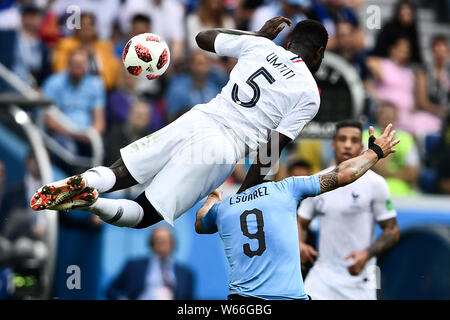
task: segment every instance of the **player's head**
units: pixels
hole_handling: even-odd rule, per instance
[[[289,50],[301,56],[312,73],[315,73],[320,67],[328,41],[328,34],[324,26],[320,22],[312,20],[304,20],[296,24],[290,36],[290,40],[287,46]]]
[[[150,246],[153,252],[162,258],[166,258],[170,256],[173,251],[175,246],[175,242],[172,233],[168,227],[162,226],[154,229],[150,237]]]
[[[336,126],[336,129],[332,145],[332,147],[335,153],[335,159],[338,164],[344,161],[355,157],[359,155],[363,150],[364,146],[362,140],[362,123],[356,120],[347,120],[339,122]]]
[[[288,164],[288,172],[289,176],[309,176],[311,173],[311,167],[309,163],[303,160],[299,159],[296,160]]]

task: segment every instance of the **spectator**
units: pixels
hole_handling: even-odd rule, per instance
[[[433,64],[429,67],[427,76],[422,75],[421,80],[422,84],[419,88],[424,94],[428,93],[428,98],[431,103],[438,106],[448,110],[450,99],[450,69],[449,50],[447,40],[443,35],[438,35],[433,38],[431,45],[431,50],[433,58]]]
[[[139,79],[136,83],[135,89],[137,94],[146,96],[147,97],[155,99],[160,99],[164,94],[164,89],[165,79],[168,73],[170,73],[170,69],[163,77],[150,81],[146,79]],[[121,59],[122,55],[123,49],[125,45],[133,36],[144,33],[152,32],[151,25],[151,21],[148,15],[144,14],[135,14],[132,19],[131,29],[130,32],[124,41],[119,45],[121,46],[116,46],[116,53]],[[157,120],[156,114],[154,120]],[[163,126],[161,126],[156,129],[158,129]]]
[[[89,67],[88,71],[93,74],[101,75],[107,90],[111,90],[116,85],[119,75],[119,62],[114,53],[113,44],[109,41],[102,41],[97,38],[95,16],[90,13],[82,13],[80,19],[80,28],[76,30],[74,36],[62,38],[55,47],[53,55],[53,69],[58,72],[64,70],[67,66],[70,54],[72,52],[78,48],[83,48],[89,53]]]
[[[416,9],[412,2],[408,0],[402,0],[397,3],[394,13],[393,18],[383,26],[377,36],[375,47],[372,53],[372,55],[383,57],[388,57],[391,45],[400,38],[407,38],[409,41],[411,49],[411,62],[415,64],[422,65],[423,62],[419,45],[416,18]]]
[[[120,39],[124,41],[122,41],[118,44],[116,44],[116,50],[115,48],[116,54],[117,56],[122,57],[123,50],[127,42],[133,37],[139,34],[151,32],[151,23],[150,19],[147,15],[141,14],[137,14],[132,17],[131,25],[131,29],[126,39]]]
[[[449,167],[450,159],[450,145],[447,140],[447,144],[445,148],[438,158],[437,171],[437,185],[439,193],[447,195],[450,195],[450,165]]]
[[[201,0],[196,12],[188,15],[187,20],[187,41],[188,49],[192,51],[198,49],[195,37],[199,32],[209,28],[222,28],[233,29],[235,26],[233,19],[228,15],[223,1],[219,0]]]
[[[168,300],[177,299],[188,300],[193,299],[193,273],[189,268],[174,261],[171,256],[175,247],[175,243],[171,231],[166,227],[158,227],[153,230],[150,239],[150,246],[154,254],[151,258],[146,257],[128,261],[125,266],[109,288],[106,294],[109,299]]]
[[[42,184],[36,157],[32,152],[29,152],[25,160],[25,172],[23,180],[19,183],[11,184],[5,192],[5,198],[9,200],[0,208],[7,217],[4,217],[5,225],[1,226],[1,234],[13,241],[20,237],[24,237],[36,239],[44,239],[47,223],[46,216],[41,214],[37,215],[33,212],[29,206],[29,201],[35,192]]]
[[[152,110],[147,102],[137,101],[131,106],[127,122],[123,124],[118,124],[111,127],[106,136],[106,157],[105,162],[108,166],[114,163],[118,159],[120,158],[120,149],[132,142],[148,134],[150,126],[152,114]]]
[[[366,56],[364,52],[360,50],[355,40],[357,37],[355,27],[351,23],[346,21],[336,23],[335,49],[332,51],[338,54],[354,67],[360,76],[361,80],[365,82],[368,78],[368,70],[365,62]]]
[[[329,35],[329,40],[326,48],[330,50],[335,50],[337,45],[336,41],[337,25],[340,22],[349,22],[354,28],[353,32],[352,45],[358,51],[364,49],[364,34],[363,29],[359,27],[359,22],[356,16],[353,12],[351,8],[347,7],[345,0],[326,0],[322,2],[314,1],[313,6],[313,14],[317,20],[323,24],[327,30]]]
[[[375,85],[372,91],[376,99],[390,102],[398,108],[398,127],[416,136],[421,136],[439,131],[441,127],[441,118],[444,111],[440,109],[426,110],[430,104],[423,105],[423,99],[417,99],[415,88],[417,85],[415,72],[409,65],[411,54],[411,45],[408,38],[398,38],[389,48],[389,58],[371,57],[367,58],[367,64],[369,69],[375,78]],[[417,110],[415,107],[425,109],[425,110]]]
[[[33,4],[29,4],[22,7],[22,14],[21,19],[22,23],[21,27],[17,32],[15,37],[14,46],[11,47],[12,50],[13,60],[12,70],[21,78],[34,87],[40,86],[42,82],[51,71],[49,53],[45,45],[40,38],[38,32],[43,20],[43,11],[37,6]]]
[[[196,51],[191,54],[189,65],[191,70],[187,73],[174,76],[170,81],[167,96],[167,108],[168,120],[172,121],[195,105],[205,103],[214,98],[220,91],[227,81],[226,76],[219,74],[216,70],[211,68],[211,64],[209,56],[205,53],[201,51]]]
[[[249,25],[252,17],[257,8],[263,4],[265,0],[239,0],[234,12],[234,16],[238,30],[249,30]]]
[[[397,152],[387,159],[376,164],[372,169],[385,178],[392,195],[410,195],[414,193],[417,185],[420,167],[419,153],[414,138],[408,133],[400,129],[396,129],[396,138],[400,138],[401,142],[396,148]],[[379,136],[390,122],[396,127],[397,115],[397,108],[393,104],[386,102],[382,102],[378,104],[376,111],[376,117],[375,136]],[[363,134],[363,141],[368,141],[369,136],[367,130]]]
[[[438,35],[432,40],[431,49],[433,60],[433,64],[428,69],[428,74],[421,69],[417,73],[416,93],[418,104],[421,108],[437,115],[443,120],[449,115],[450,76],[450,65],[448,62],[448,47],[446,38]]]
[[[75,128],[82,130],[86,130],[92,128],[102,135],[105,128],[105,116],[104,112],[105,100],[105,93],[102,81],[98,76],[88,74],[88,67],[89,55],[87,51],[83,49],[77,49],[70,54],[67,71],[60,72],[49,77],[45,82],[43,86],[43,94],[48,98],[52,99],[57,108],[62,112]],[[74,153],[81,154],[86,146],[87,141],[84,135],[73,132],[58,121],[49,113],[46,118],[47,127],[55,134],[55,137]]]
[[[122,78],[115,89],[108,93],[107,100],[107,110],[106,108],[107,124],[108,128],[115,125],[119,124],[121,125],[127,122],[128,117],[132,104],[141,99],[142,100],[146,99],[140,90],[139,85],[141,80],[131,75],[124,69],[122,69]],[[156,100],[149,99],[148,103],[151,108],[152,117],[149,126],[149,131],[157,131],[165,125],[164,114],[165,116],[165,106],[162,100]],[[145,79],[141,81],[153,82]]]
[[[114,23],[120,11],[120,4],[121,0],[79,0],[75,1],[71,0],[55,0],[51,7],[51,11],[61,18],[64,22],[73,12],[67,9],[75,4],[81,9],[82,12],[88,12],[92,14],[97,22],[98,30],[98,35],[101,40],[106,40],[110,38]],[[65,30],[66,32],[71,32],[71,30]],[[64,23],[63,27],[65,27]]]
[[[303,160],[299,159],[297,159],[289,164],[288,167],[288,176],[308,176],[312,174],[311,169],[311,165],[307,162]]]
[[[256,9],[250,22],[250,30],[254,31],[260,29],[266,21],[276,16],[283,16],[291,19],[293,23],[291,27],[286,26],[273,41],[278,45],[283,45],[286,40],[288,35],[293,29],[296,24],[301,21],[307,19],[306,12],[309,9],[311,2],[310,0],[282,0],[278,1],[274,1],[269,4]]]
[[[107,97],[106,114],[107,124],[108,128],[116,124],[124,124],[127,120],[131,105],[138,99],[137,83],[139,80],[124,70],[121,71],[122,77],[118,83],[117,87],[115,89],[108,93]]]
[[[121,10],[120,19],[123,32],[128,33],[130,28],[131,17],[137,13],[148,14],[152,23],[152,30],[168,43],[170,48],[172,61],[175,65],[184,58],[184,42],[185,38],[184,27],[184,10],[182,5],[179,1],[167,0],[126,0]]]
[[[5,166],[2,160],[0,158],[0,208],[3,210],[0,210],[0,217],[3,219],[0,219],[0,224],[4,218],[3,216],[4,212],[2,205],[3,204],[2,200],[3,200],[5,188],[4,187],[6,179],[6,171]]]

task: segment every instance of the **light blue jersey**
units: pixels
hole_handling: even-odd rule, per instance
[[[300,201],[307,197],[320,194],[320,185],[318,175],[310,177],[291,177],[278,182],[267,182],[251,188],[240,194],[233,195],[215,204],[202,219],[203,229],[210,232],[218,231],[224,244],[225,251],[230,267],[230,280],[229,284],[230,294],[235,294],[266,299],[309,299],[304,290],[301,272],[297,220],[297,208]]]

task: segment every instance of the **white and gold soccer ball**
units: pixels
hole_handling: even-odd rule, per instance
[[[167,69],[170,63],[170,52],[167,44],[157,35],[150,33],[144,33],[135,36],[128,41],[124,48],[122,55],[122,60],[127,71],[134,76],[141,78],[145,78],[149,80],[155,79],[161,76]]]

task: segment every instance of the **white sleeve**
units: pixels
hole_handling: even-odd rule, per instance
[[[222,33],[219,33],[216,37],[214,45],[215,51],[218,55],[222,56],[226,56],[235,58],[239,58],[241,56],[245,53],[250,51],[254,46],[263,42],[272,43],[272,41],[263,37],[254,36],[248,35],[238,35]]]
[[[298,136],[306,124],[308,124],[315,116],[319,110],[320,100],[312,97],[310,97],[298,104],[287,114],[282,118],[278,126],[275,130],[280,133],[288,137],[293,140]]]
[[[300,217],[311,221],[314,218],[315,214],[315,203],[314,198],[307,198],[302,201],[301,202],[299,207],[298,208],[297,213]]]
[[[373,212],[376,222],[382,221],[396,217],[396,211],[393,206],[392,202],[390,198],[390,192],[387,184],[384,178],[380,177],[376,180],[377,184],[373,186],[374,193],[373,204],[372,209],[373,207]]]

